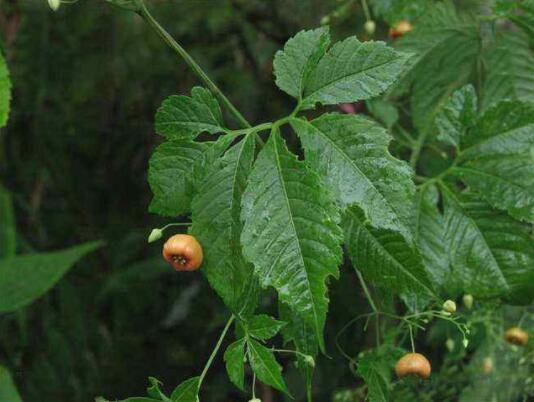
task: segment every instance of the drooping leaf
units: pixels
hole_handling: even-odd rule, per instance
[[[481,110],[485,111],[495,103],[507,99],[520,99],[534,101],[534,55],[529,44],[528,38],[518,32],[502,32],[497,35],[494,43],[487,47],[483,54],[483,65],[485,70],[481,101]]]
[[[237,386],[239,389],[244,390],[244,379],[245,375],[244,371],[245,359],[245,346],[246,340],[243,338],[229,345],[224,355],[224,360],[226,364],[226,369],[229,377],[233,384]]]
[[[461,146],[461,152],[458,156],[457,165],[453,170],[454,174],[483,196],[482,197],[494,207],[507,210],[514,218],[527,221],[534,221],[534,104],[518,101],[503,101],[488,110],[463,140]]]
[[[0,259],[3,258],[14,256],[16,251],[16,232],[15,219],[11,196],[7,190],[0,185]]]
[[[22,402],[21,398],[14,383],[10,373],[6,368],[0,365],[0,401],[11,402]]]
[[[12,312],[29,304],[46,293],[77,261],[87,254],[95,250],[102,245],[98,241],[77,246],[61,251],[45,253],[23,255],[6,258],[0,260],[0,300],[0,312]]]
[[[302,31],[297,34],[286,43],[283,51],[278,51],[275,56],[273,64],[276,81],[277,86],[284,91],[295,98],[301,99],[310,73],[316,66],[321,57],[323,57],[330,43],[330,38],[328,29],[324,28],[307,31]]]
[[[364,277],[371,282],[384,289],[404,296],[412,300],[416,298],[422,301],[434,295],[430,281],[421,257],[417,250],[408,244],[401,234],[385,229],[377,229],[372,227],[367,223],[363,212],[356,207],[349,208],[344,217],[345,243],[354,267],[361,271]]]
[[[259,380],[266,384],[271,386],[276,389],[288,395],[290,395],[282,375],[282,368],[278,363],[272,351],[261,344],[257,341],[251,339],[247,341],[247,347],[249,360],[251,367]]]
[[[164,384],[156,378],[152,377],[149,377],[149,386],[147,389],[147,393],[150,397],[166,402],[171,402],[171,400],[165,395],[161,389],[161,386]]]
[[[444,219],[438,208],[439,194],[435,185],[425,185],[419,189],[416,195],[415,243],[420,251],[427,272],[432,284],[435,289],[439,289],[443,287],[447,280],[451,271],[449,261],[448,251],[445,245],[445,224]]]
[[[212,164],[210,171],[200,186],[199,190],[193,201],[192,209],[193,225],[191,231],[203,245],[204,255],[203,270],[212,286],[222,298],[225,303],[233,312],[239,316],[250,314],[255,308],[257,300],[258,286],[257,280],[253,276],[253,266],[243,258],[241,249],[240,236],[242,230],[241,213],[241,202],[243,193],[254,162],[255,144],[254,133],[249,133],[242,141],[233,147],[221,158]]]
[[[397,231],[403,234],[407,239],[411,239],[410,226],[413,220],[413,203],[415,187],[412,181],[412,171],[406,163],[394,158],[387,149],[391,138],[384,128],[366,118],[355,115],[327,114],[310,122],[299,119],[292,120],[292,125],[301,139],[306,155],[306,161],[319,173],[342,207],[356,205],[364,211],[368,220],[374,227]]]
[[[432,123],[436,114],[455,89],[459,88],[467,82],[470,76],[480,49],[480,42],[478,32],[478,25],[475,19],[458,12],[450,0],[437,4],[419,20],[410,34],[406,35],[397,42],[397,48],[403,51],[415,53],[416,57],[411,63],[409,72],[401,81],[399,87],[412,86],[411,107],[415,126],[420,130],[426,132]]]
[[[371,98],[380,94],[389,88],[403,70],[409,56],[396,51],[382,42],[361,42],[354,36],[337,43],[321,58],[316,67],[309,74],[304,91],[301,109],[311,109],[318,103],[325,105],[354,102]]]
[[[445,243],[451,259],[452,275],[460,284],[465,292],[481,298],[502,297],[519,304],[528,304],[533,300],[534,290],[534,244],[528,226],[512,219],[505,213],[494,209],[471,193],[456,193],[443,184],[441,187],[444,200],[446,232]]]
[[[176,387],[172,393],[171,398],[172,402],[198,402],[198,395],[199,389],[200,377],[193,377],[193,378],[186,380]]]
[[[203,154],[209,146],[207,143],[199,143],[187,140],[176,140],[163,143],[154,151],[149,163],[148,180],[154,196],[148,211],[165,216],[177,216],[185,213],[189,211],[194,192],[193,178],[195,163],[203,158]]]
[[[330,193],[323,188],[319,177],[289,152],[279,132],[273,132],[260,153],[249,178],[249,182],[243,197],[242,219],[245,223],[241,238],[244,256],[254,264],[256,275],[264,287],[273,286],[278,292],[280,302],[287,304],[312,327],[320,345],[323,345],[323,330],[328,304],[325,281],[330,275],[337,276],[341,257],[340,243],[342,238],[342,232],[338,225],[339,215]]]
[[[8,70],[7,65],[3,56],[0,51],[0,129],[6,125],[9,113],[10,108],[11,94],[11,83]]]
[[[169,139],[191,139],[203,132],[214,134],[222,132],[226,129],[222,125],[222,119],[220,109],[216,100],[211,96],[202,88],[197,88],[193,90],[193,97],[181,96],[174,95],[167,98],[158,110],[156,114],[156,120],[155,124],[157,132]]]
[[[438,139],[456,147],[460,144],[460,139],[471,126],[475,124],[477,117],[477,96],[473,85],[467,85],[454,92],[441,111],[439,111],[436,117],[436,125],[439,132]]]
[[[402,356],[402,352],[398,349],[386,345],[381,347],[364,353],[358,358],[357,371],[359,375],[363,378],[368,388],[367,399],[370,402],[390,402],[390,394],[392,373],[392,369],[397,359]]]
[[[267,315],[262,314],[253,317],[247,321],[247,334],[257,339],[264,340],[270,339],[276,335],[286,324],[285,322],[277,320]]]

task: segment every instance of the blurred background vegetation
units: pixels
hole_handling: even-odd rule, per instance
[[[162,226],[166,222],[146,212],[151,196],[146,177],[149,156],[159,140],[153,129],[154,112],[167,95],[188,93],[197,80],[187,68],[136,15],[113,8],[102,1],[81,0],[74,6],[63,6],[54,14],[43,0],[0,0],[0,45],[9,65],[13,83],[13,99],[9,124],[0,134],[0,181],[13,195],[16,211],[19,252],[54,250],[90,240],[103,239],[107,245],[81,261],[53,291],[28,308],[0,317],[0,360],[10,369],[25,402],[91,402],[98,394],[110,399],[144,394],[148,375],[164,381],[167,392],[182,380],[201,371],[228,313],[201,275],[176,275],[160,260],[160,244],[148,245],[145,238],[152,227]],[[148,3],[157,19],[195,58],[251,122],[258,123],[290,112],[293,103],[272,82],[272,56],[298,30],[317,26],[328,14],[335,37],[363,36],[364,14],[358,2],[347,2],[342,8],[337,0],[153,0]],[[334,345],[335,335],[350,318],[368,311],[353,272],[343,271],[343,280],[333,283],[331,309],[327,330],[328,350],[333,359],[321,358],[314,383],[317,401],[331,401],[336,390],[355,388],[362,381],[355,378]],[[220,358],[212,369],[202,394],[210,402],[244,401],[249,399],[230,385]],[[353,356],[373,342],[363,330],[363,321],[344,333],[340,341]],[[429,400],[444,401],[454,382],[459,390],[468,380],[462,373],[444,371],[441,391],[431,384]],[[443,361],[446,327],[434,334],[419,349],[427,352],[434,361]],[[411,18],[424,11],[424,2],[418,1],[407,12]],[[296,370],[287,366],[289,386],[300,383]],[[349,391],[336,395],[336,401],[360,400]],[[378,37],[386,37],[387,25],[379,26]],[[266,402],[273,400],[268,389],[260,393]],[[267,295],[263,307],[273,308]],[[477,2],[461,2],[470,7]]]

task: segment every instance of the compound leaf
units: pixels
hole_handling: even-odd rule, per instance
[[[301,108],[306,109],[314,108],[317,103],[325,105],[354,102],[371,98],[387,90],[402,72],[409,56],[399,52],[381,42],[361,42],[355,37],[351,37],[337,43],[321,58],[316,67],[309,73],[304,90]]]
[[[292,125],[301,139],[306,155],[306,160],[320,175],[330,190],[334,193],[339,204],[345,208],[354,204],[362,209],[372,226],[400,232],[408,239],[412,237],[410,227],[413,217],[413,204],[415,189],[412,179],[412,170],[406,163],[395,158],[389,153],[388,148],[391,137],[384,128],[366,118],[355,115],[327,114],[310,122],[298,119],[292,120]]]
[[[298,99],[302,97],[303,93],[309,74],[316,66],[320,58],[324,56],[330,41],[328,29],[324,28],[307,31],[302,31],[297,34],[286,43],[283,51],[278,51],[275,56],[273,63],[277,86],[290,95]]]
[[[505,209],[515,218],[527,221],[534,221],[534,104],[520,101],[504,101],[489,109],[463,139],[461,152],[458,156],[456,167],[452,170],[455,175],[465,182],[495,208]]]
[[[253,311],[256,305],[258,286],[257,280],[253,276],[253,266],[243,258],[241,249],[240,236],[243,226],[240,218],[242,196],[254,162],[255,144],[255,133],[251,132],[239,143],[227,151],[225,155],[214,163],[193,200],[192,207],[193,225],[191,231],[203,245],[204,255],[203,270],[212,286],[231,310],[239,316],[247,315]]]
[[[274,131],[260,153],[250,176],[248,185],[243,198],[242,218],[245,223],[241,238],[244,256],[254,264],[256,274],[263,287],[273,286],[278,292],[280,302],[287,304],[311,326],[320,345],[323,345],[323,331],[328,304],[325,280],[331,275],[338,277],[338,268],[342,255],[340,245],[342,233],[338,225],[339,214],[330,193],[324,189],[319,177],[289,152],[279,132]]]
[[[229,345],[224,355],[224,360],[226,364],[226,369],[229,377],[233,384],[237,386],[240,390],[244,390],[244,384],[245,374],[244,370],[245,360],[245,346],[246,340],[243,338]]]
[[[503,297],[515,303],[528,304],[532,301],[534,290],[534,245],[528,226],[512,219],[505,213],[494,209],[470,192],[457,194],[443,184],[441,187],[444,200],[446,229],[445,236],[446,247],[450,255],[453,272],[452,276],[459,282],[465,292],[480,298]]]
[[[282,375],[282,368],[278,363],[272,351],[253,339],[249,339],[247,342],[247,346],[250,365],[260,381],[276,389],[289,395],[289,392]]]
[[[349,208],[344,217],[345,243],[354,267],[361,271],[363,276],[380,287],[412,299],[417,298],[423,299],[433,295],[432,287],[420,255],[416,249],[412,248],[400,234],[386,229],[377,229],[370,226],[366,221],[363,212],[356,207]]]

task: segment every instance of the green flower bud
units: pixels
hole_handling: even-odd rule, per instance
[[[465,349],[466,347],[467,349],[469,342],[467,338],[464,338],[462,342]]]
[[[455,347],[455,343],[453,339],[449,338],[446,342],[446,347],[449,352],[451,352],[453,351]]]
[[[163,237],[163,232],[161,229],[157,228],[156,228],[152,230],[148,238],[148,243],[151,243],[156,241]]]
[[[61,0],[48,0],[48,3],[50,7],[53,11],[57,11],[59,8],[61,4]]]
[[[454,301],[450,300],[446,300],[443,305],[443,310],[446,312],[451,313],[451,314],[456,312],[456,304]]]
[[[315,367],[315,361],[313,357],[309,355],[307,355],[304,359],[307,365],[313,368]]]
[[[473,305],[474,299],[472,295],[468,294],[467,294],[463,296],[463,302],[464,306],[468,309],[471,309]]]

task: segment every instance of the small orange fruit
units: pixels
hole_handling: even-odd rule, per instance
[[[528,344],[529,338],[529,336],[527,332],[522,329],[518,327],[512,327],[505,332],[505,340],[510,343],[516,345],[520,346],[524,346]]]
[[[412,30],[413,28],[410,22],[406,20],[402,20],[398,22],[394,25],[394,26],[390,28],[389,33],[390,37],[394,39],[400,37],[401,37]]]
[[[178,234],[169,238],[163,246],[163,256],[176,271],[193,271],[199,268],[203,260],[203,253],[201,245],[194,236],[183,234]]]
[[[411,375],[415,375],[421,378],[425,379],[429,377],[431,373],[431,365],[427,358],[423,355],[418,353],[408,353],[399,359],[395,367],[395,371],[398,377],[401,378]]]

